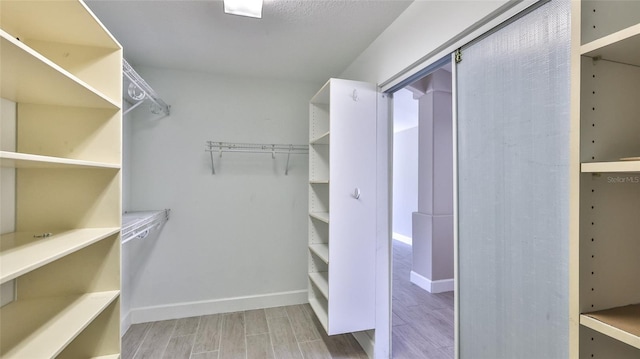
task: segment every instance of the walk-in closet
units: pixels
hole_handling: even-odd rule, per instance
[[[494,1],[346,0],[0,0],[0,358],[205,359],[367,358],[374,359],[640,358],[638,198],[640,163],[638,107],[640,2],[623,0],[498,0]]]

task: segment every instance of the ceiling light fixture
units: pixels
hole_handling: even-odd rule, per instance
[[[257,18],[261,18],[262,14],[263,0],[224,0],[224,12],[228,14],[232,14],[237,15]]]

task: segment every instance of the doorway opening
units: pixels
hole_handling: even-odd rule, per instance
[[[439,65],[418,79],[412,81],[393,94],[393,201],[391,258],[392,264],[392,305],[391,342],[393,358],[455,358],[454,314],[454,282],[453,155],[452,73],[450,61],[441,61]]]

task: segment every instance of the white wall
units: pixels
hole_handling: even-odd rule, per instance
[[[215,159],[216,175],[212,175],[209,155],[205,150],[205,140],[236,142],[308,144],[308,101],[322,84],[279,81],[140,67],[136,69],[171,107],[171,117],[160,118],[141,107],[133,111],[131,149],[127,155],[131,165],[130,210],[171,208],[171,218],[157,236],[125,245],[123,259],[127,262],[130,286],[123,287],[123,296],[129,296],[132,323],[143,321],[305,302],[307,297],[307,244],[308,158],[302,155],[292,155],[288,177],[284,175],[286,156],[278,154],[274,161],[269,154],[247,154],[227,153]]]
[[[412,213],[418,210],[418,127],[414,127],[398,132],[394,133],[393,154],[393,221],[392,230],[394,235],[398,234],[405,237],[412,238]]]
[[[436,60],[450,53],[456,48],[495,26],[501,21],[537,1],[533,0],[518,1],[508,0],[459,0],[454,1],[438,0],[416,0],[343,72],[340,77],[349,79],[365,81],[386,85],[396,79],[416,65],[419,69],[421,64]]]

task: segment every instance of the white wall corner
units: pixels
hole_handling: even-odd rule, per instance
[[[427,291],[431,293],[440,293],[453,291],[455,286],[455,282],[453,278],[447,279],[437,280],[433,281],[411,270],[410,277],[410,281],[414,284]]]

